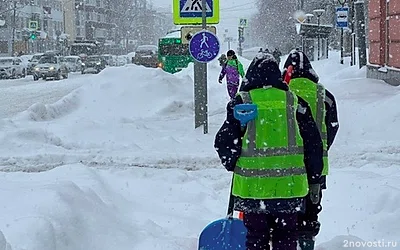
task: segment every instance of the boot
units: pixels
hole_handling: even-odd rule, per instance
[[[315,242],[313,239],[299,239],[298,241],[300,249],[303,250],[314,250]]]

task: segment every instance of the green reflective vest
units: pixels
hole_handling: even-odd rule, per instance
[[[240,92],[243,102],[256,104],[258,109],[258,115],[256,119],[249,122],[242,143],[242,150],[234,171],[232,195],[246,199],[282,199],[302,197],[306,196],[308,192],[308,184],[306,170],[304,163],[304,154],[303,143],[296,120],[297,98],[292,92],[280,90],[275,88],[268,88],[266,89],[256,89],[249,92]]]
[[[289,86],[291,91],[305,100],[309,105],[312,111],[312,114],[317,125],[323,142],[323,161],[324,165],[322,175],[327,176],[329,171],[328,154],[327,133],[327,129],[325,121],[326,110],[325,107],[325,89],[323,85],[315,83],[310,80],[306,78],[296,78],[291,80]]]

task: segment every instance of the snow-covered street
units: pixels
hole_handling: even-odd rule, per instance
[[[69,79],[58,81],[33,81],[33,77],[30,75],[20,79],[14,80],[0,80],[0,118],[7,118],[25,110],[35,103],[51,103],[55,102],[72,91],[84,84],[83,79],[89,77],[88,75],[82,75],[78,73],[71,73]]]
[[[107,69],[97,75],[73,75],[66,81],[33,82],[30,78],[0,82],[1,95],[0,110],[0,170],[0,233],[0,250],[85,250],[89,249],[104,250],[178,250],[197,249],[197,238],[202,229],[210,222],[225,216],[228,200],[231,175],[221,165],[213,147],[214,136],[225,118],[225,106],[228,100],[225,84],[218,84],[219,64],[216,60],[208,65],[209,134],[204,135],[201,128],[194,130],[193,105],[193,65],[174,76],[159,69],[151,69],[133,65]],[[328,178],[328,189],[324,192],[321,233],[317,238],[318,250],[359,249],[400,249],[400,172],[400,112],[397,107],[400,100],[400,88],[390,86],[381,81],[366,79],[365,70],[339,64],[338,53],[334,52],[330,58],[313,64],[323,83],[337,97],[340,129],[330,154],[331,173]],[[384,242],[384,246],[370,247],[379,240]],[[251,61],[240,58],[246,68]],[[352,248],[350,242],[360,242]],[[361,241],[365,241],[368,246],[362,247]]]

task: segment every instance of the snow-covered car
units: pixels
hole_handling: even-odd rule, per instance
[[[82,63],[81,58],[78,56],[65,56],[63,59],[66,64],[69,71],[70,72],[76,72],[81,71]]]
[[[81,72],[82,74],[91,73],[99,73],[104,69],[106,68],[106,63],[105,59],[101,56],[89,56],[82,64],[82,68]]]
[[[68,78],[68,69],[66,65],[63,61],[62,57],[56,56],[42,56],[34,69],[33,78],[35,82],[41,78],[45,80],[51,78],[53,78],[60,81],[61,77],[65,79]]]
[[[0,78],[5,78],[9,79],[10,78],[25,77],[26,75],[26,68],[23,64],[21,59],[17,57],[1,57],[0,60]]]
[[[102,55],[102,56],[106,62],[106,65],[111,66],[117,66],[114,64],[116,64],[114,59],[112,55],[106,54],[104,55]]]
[[[154,68],[158,67],[158,62],[159,64],[158,57],[158,47],[154,45],[140,45],[136,50],[135,56],[132,59],[132,63],[133,63],[137,65],[142,65],[146,67],[150,67]]]
[[[33,71],[35,67],[38,63],[40,59],[44,54],[42,53],[37,53],[36,55],[35,53],[29,61],[27,69],[27,75],[32,75],[33,73]]]
[[[128,63],[128,59],[127,56],[123,55],[119,55],[121,56],[117,56],[116,65],[116,66],[120,66],[118,67],[126,65]]]

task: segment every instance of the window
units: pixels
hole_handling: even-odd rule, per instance
[[[101,15],[99,14],[97,14],[97,22],[101,22]]]
[[[164,56],[175,55],[189,55],[189,46],[185,44],[166,44],[160,46],[160,54]]]
[[[99,7],[103,7],[101,5],[101,1],[100,0],[96,0],[96,6]]]

